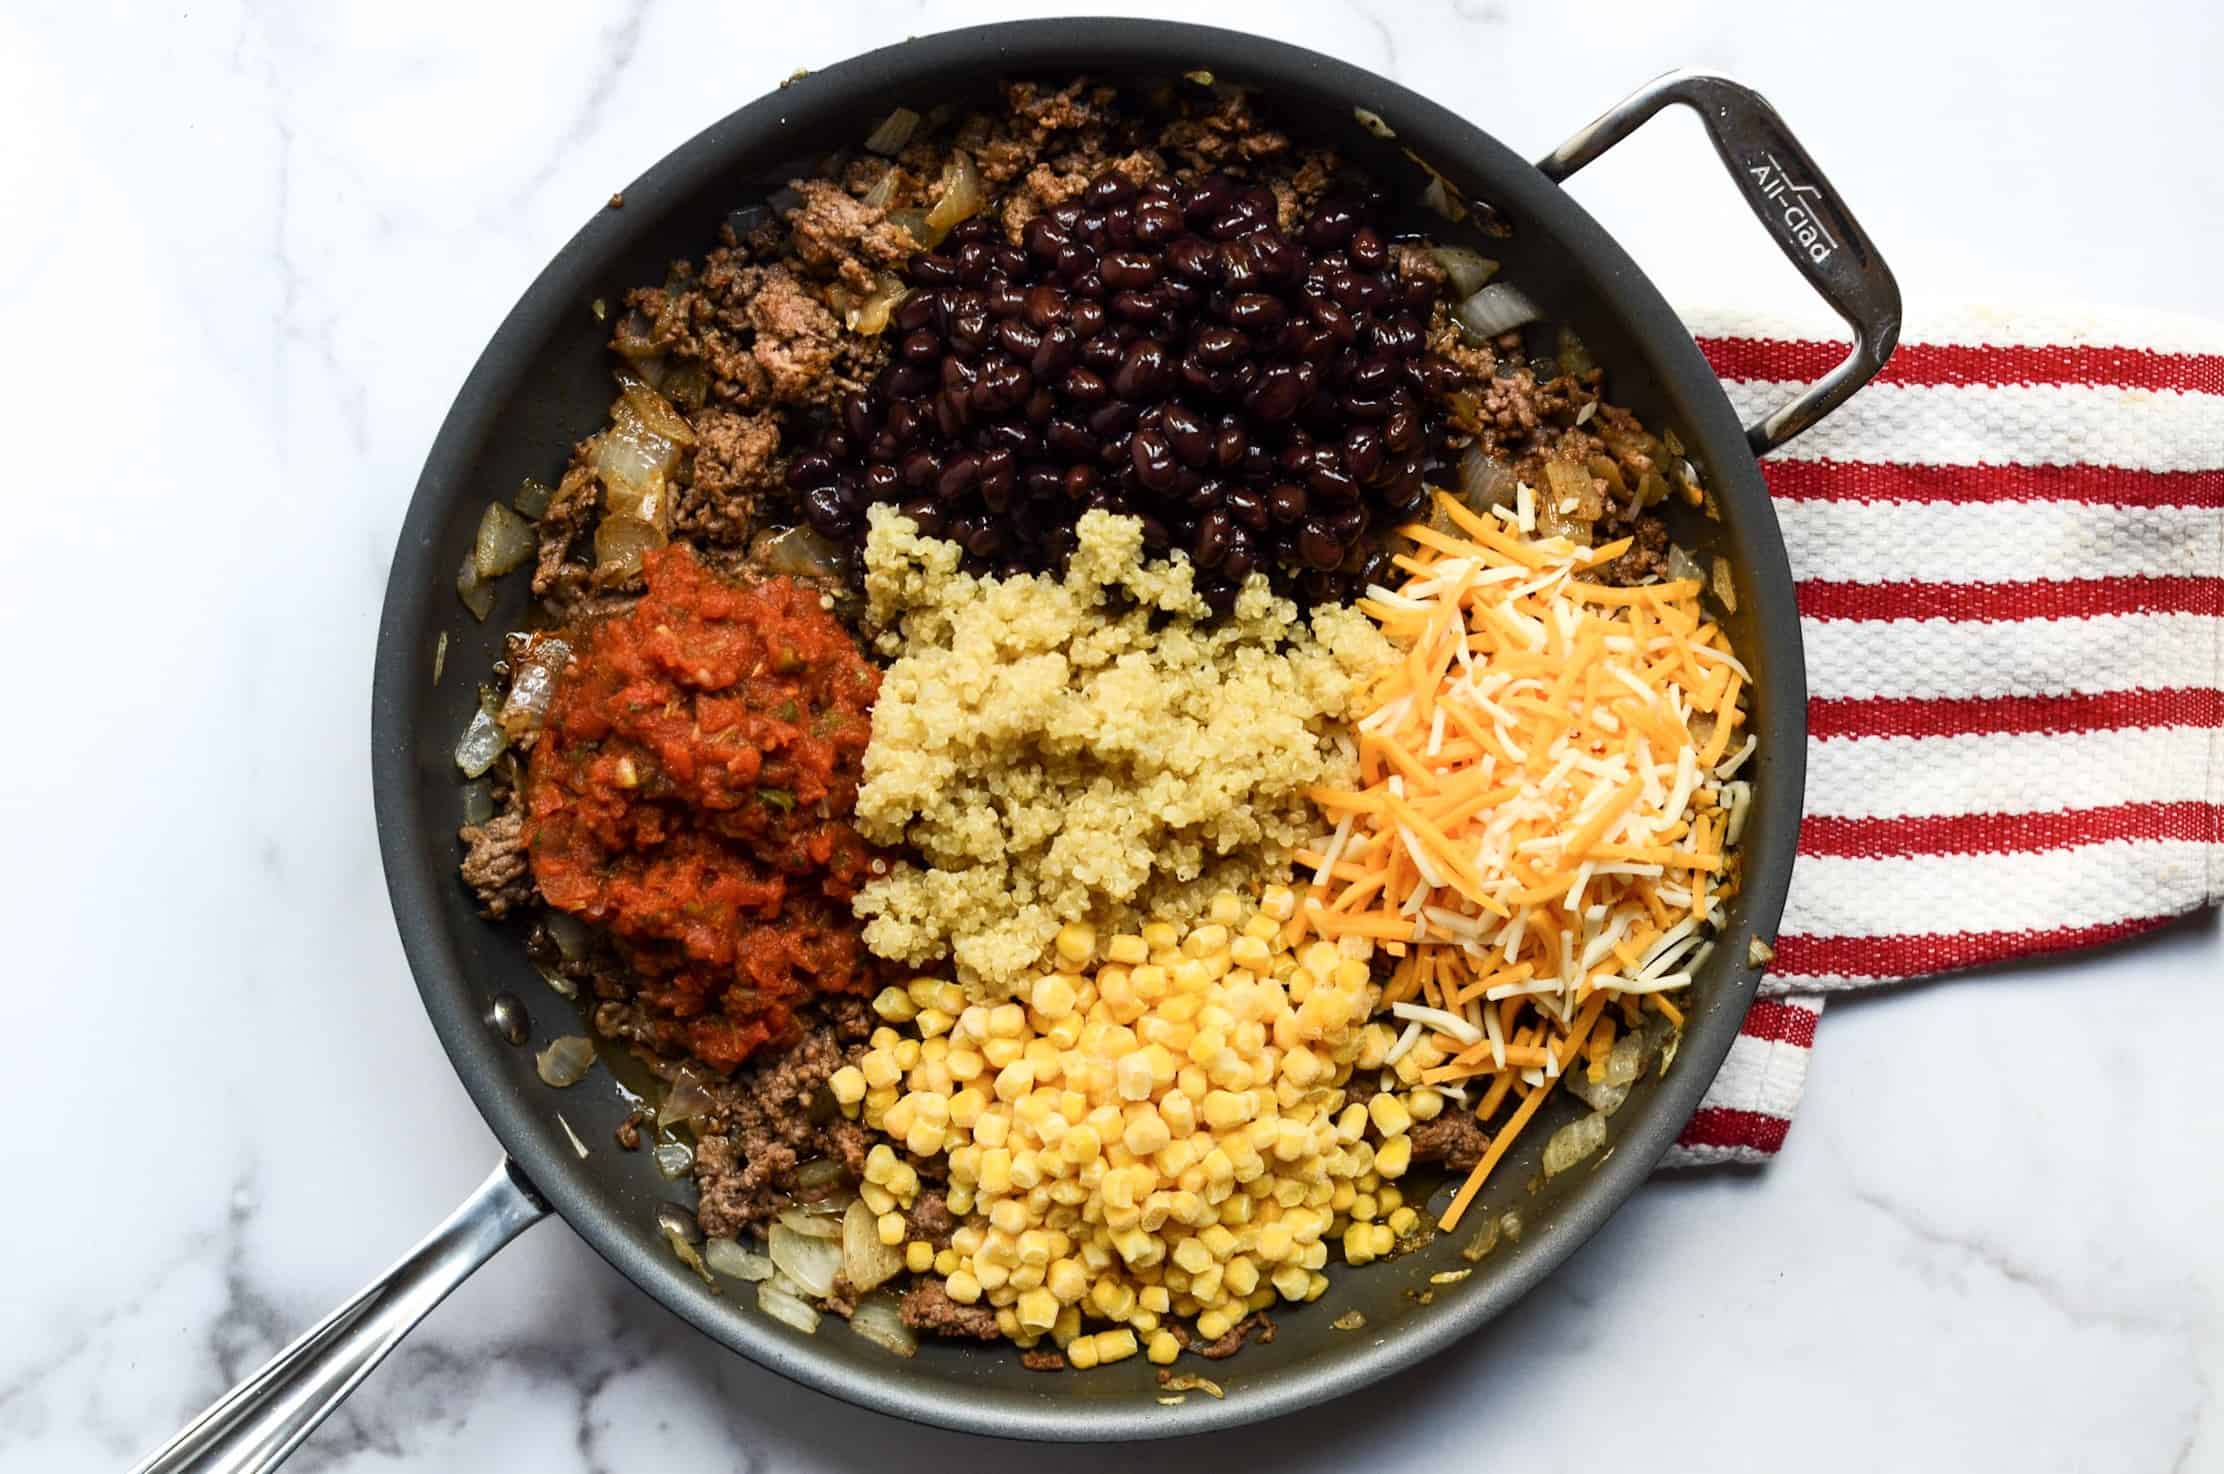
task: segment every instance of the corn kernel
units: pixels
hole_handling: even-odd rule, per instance
[[[1145,1349],[1146,1360],[1160,1366],[1172,1364],[1179,1357],[1180,1345],[1178,1340],[1170,1331],[1158,1330],[1152,1332]]]
[[[905,1246],[904,1260],[906,1269],[913,1274],[925,1274],[932,1270],[936,1254],[932,1245],[924,1240],[911,1240]]]
[[[961,1268],[949,1275],[945,1282],[945,1290],[951,1299],[961,1304],[974,1304],[979,1302],[983,1292],[983,1287],[979,1279],[971,1272]]]
[[[1099,1352],[1095,1336],[1075,1336],[1064,1348],[1069,1365],[1077,1370],[1090,1370],[1098,1364]]]
[[[1081,1300],[1088,1290],[1089,1282],[1086,1271],[1079,1260],[1068,1257],[1058,1259],[1048,1266],[1045,1277],[1045,1286],[1061,1305],[1071,1305]]]
[[[1046,1289],[1037,1288],[1023,1291],[1015,1302],[1016,1319],[1019,1326],[1039,1331],[1049,1331],[1055,1323],[1060,1306],[1055,1297]]]
[[[1224,1311],[1213,1309],[1205,1311],[1198,1316],[1196,1324],[1197,1334],[1206,1341],[1213,1341],[1226,1334],[1234,1323]]]
[[[905,990],[892,986],[882,990],[873,999],[872,1008],[880,1018],[893,1022],[908,1022],[916,1017],[918,1005]]]
[[[1368,1102],[1368,1114],[1380,1135],[1386,1139],[1407,1131],[1413,1118],[1402,1100],[1393,1094],[1379,1093]]]
[[[1385,1222],[1395,1237],[1402,1238],[1412,1233],[1418,1225],[1419,1216],[1415,1209],[1410,1206],[1401,1206],[1390,1214]]]
[[[1061,928],[1056,936],[1054,944],[1056,955],[1063,962],[1077,968],[1090,961],[1095,951],[1096,939],[1093,928],[1083,923],[1071,923]]]
[[[1435,1089],[1424,1087],[1413,1090],[1407,1098],[1408,1109],[1413,1120],[1423,1122],[1435,1119],[1442,1113],[1445,1098]]]
[[[1410,1168],[1412,1143],[1410,1136],[1400,1134],[1387,1139],[1377,1150],[1374,1157],[1374,1170],[1383,1178],[1399,1178]]]
[[[1369,1225],[1356,1223],[1345,1231],[1342,1241],[1343,1254],[1346,1262],[1354,1266],[1367,1264],[1377,1257],[1374,1250],[1374,1239]]]

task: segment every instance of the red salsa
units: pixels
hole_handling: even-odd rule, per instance
[[[579,632],[527,768],[525,833],[534,877],[549,904],[606,929],[643,983],[640,999],[668,1047],[729,1071],[760,1046],[791,1034],[794,1006],[815,992],[868,992],[871,968],[846,904],[865,878],[872,854],[850,823],[880,675],[810,586],[781,576],[747,586],[715,575],[681,545],[649,553],[644,565],[648,592],[632,608]]]

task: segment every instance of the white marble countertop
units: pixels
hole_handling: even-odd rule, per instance
[[[370,825],[365,713],[375,615],[397,524],[432,432],[474,354],[531,275],[617,184],[786,73],[906,34],[1028,12],[1021,4],[628,5],[402,3],[97,5],[19,0],[0,11],[0,306],[14,338],[0,380],[23,435],[7,458],[9,709],[0,745],[0,864],[19,1045],[0,1086],[10,1198],[0,1237],[0,1469],[120,1468],[392,1257],[476,1183],[495,1154],[406,983]],[[2214,1040],[2224,1036],[2224,948],[2210,916],[2131,949],[1834,1006],[1824,1021],[1805,1109],[1774,1166],[1655,1182],[1542,1293],[1485,1335],[1393,1385],[1272,1427],[1153,1451],[1166,1470],[1474,1467],[1484,1449],[1530,1468],[2180,1470],[2224,1468],[2224,1182]],[[2224,316],[2219,10],[2192,0],[2121,0],[2076,21],[1911,0],[1824,9],[1766,3],[1226,0],[1206,17],[1346,55],[1460,107],[1532,156],[1635,82],[1674,63],[1729,69],[1769,92],[1860,210],[1916,306],[1949,297],[2116,300]],[[1035,1468],[1043,1453],[916,1430],[799,1391],[685,1331],[556,1224],[537,1229],[445,1304],[298,1457],[300,1470]],[[1802,291],[1740,212],[1689,121],[1673,121],[1607,160],[1578,189],[1678,301],[1799,307]],[[1133,1454],[1066,1450],[1054,1468],[1127,1469]],[[1659,203],[1688,194],[1691,225],[1666,230]]]

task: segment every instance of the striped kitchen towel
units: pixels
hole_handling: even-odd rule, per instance
[[[1800,1095],[1822,1001],[1831,993],[2129,938],[2224,896],[2224,326],[2150,316],[1964,312],[1916,322],[1881,376],[1823,423],[1763,462],[1796,579],[1810,686],[1807,815],[1773,967],[1724,1068],[1667,1164],[1765,1160],[1779,1148]],[[1698,317],[1694,332],[1745,420],[1754,420],[1841,359],[1844,346],[1751,318]]]

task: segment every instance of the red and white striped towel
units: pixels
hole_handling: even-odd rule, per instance
[[[1784,1142],[1826,994],[2131,937],[2224,896],[2224,326],[2157,317],[1970,312],[1916,322],[1882,375],[1823,423],[1763,463],[1797,583],[1810,687],[1807,816],[1772,970],[1730,1056],[1667,1164],[1766,1160]],[[1844,347],[1750,318],[1701,317],[1694,332],[1748,422],[1842,358]]]

